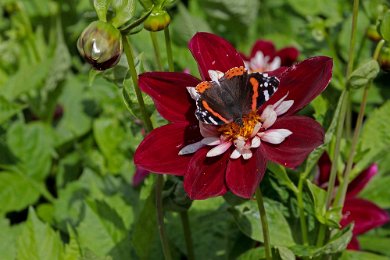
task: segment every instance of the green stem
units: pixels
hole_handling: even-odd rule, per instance
[[[161,71],[163,71],[163,67],[161,61],[161,57],[158,43],[156,35],[156,32],[154,32],[150,31],[150,34],[153,45],[154,50],[155,58],[157,65],[158,69]]]
[[[349,57],[347,67],[346,78],[348,79],[351,74],[353,70],[355,53],[356,39],[356,35],[357,29],[356,31],[358,15],[359,5],[359,0],[354,0],[353,7],[352,27],[351,34],[349,50]]]
[[[183,228],[186,245],[187,253],[187,259],[190,260],[194,260],[195,258],[194,254],[193,245],[192,239],[190,226],[189,221],[189,219],[187,211],[184,211],[180,213],[181,220]]]
[[[143,118],[145,126],[146,131],[149,132],[153,129],[153,126],[149,116],[148,116],[142,94],[139,87],[138,82],[138,77],[134,63],[133,53],[129,43],[128,38],[124,35],[122,35],[122,41],[129,68],[130,73],[132,78],[134,90],[136,94],[137,98]],[[162,245],[164,256],[166,260],[170,260],[172,259],[169,247],[168,239],[165,232],[164,223],[164,217],[162,199],[162,193],[164,182],[164,178],[162,174],[157,176],[155,188],[156,192],[156,202],[157,218],[157,222],[160,239]]]
[[[134,62],[134,59],[131,47],[130,46],[129,41],[126,35],[122,35],[122,41],[129,68],[129,69],[133,83],[133,87],[136,94],[137,100],[139,104],[141,113],[143,118],[143,121],[145,125],[146,131],[149,132],[153,129],[152,123],[146,109],[144,100],[140,89],[138,83],[138,77]]]
[[[268,228],[268,224],[266,216],[266,213],[264,205],[264,201],[260,186],[258,186],[255,193],[259,212],[260,215],[264,242],[265,252],[266,258],[267,260],[271,260],[272,258],[271,248],[269,232]]]
[[[165,232],[164,223],[163,205],[162,196],[162,192],[164,184],[164,176],[158,173],[157,177],[155,189],[156,193],[156,204],[157,212],[158,228],[161,242],[164,256],[165,260],[171,260],[172,258],[171,254],[167,237]]]
[[[299,179],[298,188],[297,199],[298,203],[298,207],[300,222],[301,227],[302,239],[304,245],[308,245],[308,232],[306,220],[305,215],[303,197],[303,191],[304,181],[306,180],[306,176],[305,176],[302,174]]]
[[[169,71],[173,72],[174,71],[174,67],[172,51],[171,42],[170,37],[169,28],[168,26],[164,28],[164,32],[166,48],[168,61],[169,67]]]
[[[321,223],[320,226],[318,234],[316,246],[318,247],[322,246],[325,238],[326,232],[326,225]]]
[[[368,94],[369,89],[371,85],[372,81],[370,80],[364,88],[364,90],[360,108],[355,128],[351,146],[349,155],[346,168],[340,190],[340,197],[336,200],[334,205],[341,208],[343,206],[350,179],[350,173],[352,169],[355,154],[362,125],[364,117]],[[384,44],[384,40],[381,40],[377,45],[373,57],[373,59],[377,60],[379,56],[381,50]]]

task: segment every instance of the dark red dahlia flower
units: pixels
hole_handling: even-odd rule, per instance
[[[357,236],[364,233],[381,226],[387,223],[390,219],[389,214],[384,210],[380,208],[375,204],[367,200],[359,198],[357,196],[377,173],[378,169],[377,164],[373,164],[363,171],[349,184],[342,212],[343,215],[340,224],[343,228],[353,222],[354,224],[353,235],[352,239],[347,248],[354,250],[359,250],[360,248]],[[328,154],[324,154],[319,161],[319,173],[316,180],[317,184],[322,187],[326,187],[330,176],[331,162]]]
[[[189,47],[198,64],[202,81],[188,74],[173,72],[151,72],[140,75],[139,80],[141,89],[152,97],[159,113],[171,123],[153,130],[141,143],[135,154],[135,164],[152,172],[184,176],[184,187],[191,199],[204,199],[225,194],[228,189],[239,197],[250,198],[263,177],[268,159],[293,169],[301,164],[309,153],[323,142],[324,132],[320,125],[309,117],[293,115],[324,90],[330,81],[332,69],[332,60],[327,57],[314,57],[288,68],[284,67],[272,72],[264,73],[248,73],[244,67],[244,63],[239,53],[225,40],[215,35],[207,33],[198,33],[190,40]]]
[[[255,42],[252,48],[250,55],[248,56],[241,54],[244,60],[247,69],[253,72],[260,72],[271,71],[277,69],[282,66],[291,66],[295,62],[296,62],[299,55],[298,49],[294,47],[286,47],[281,49],[277,51],[274,45],[271,41],[263,40],[259,40]]]

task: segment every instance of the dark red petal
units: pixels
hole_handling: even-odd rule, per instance
[[[288,67],[279,67],[279,68],[272,71],[265,72],[269,75],[267,76],[274,76],[280,79],[286,71],[287,71]]]
[[[301,109],[309,103],[325,89],[329,83],[332,75],[333,62],[331,58],[322,56],[305,59],[304,61],[290,67],[281,75],[280,82],[278,89],[274,94],[260,109],[260,110],[264,109],[267,105],[276,103],[278,101],[288,93],[286,100],[295,100],[293,105],[285,115],[290,115],[295,113]]]
[[[266,158],[289,168],[294,168],[301,164],[310,153],[317,147],[323,143],[324,132],[320,124],[310,118],[302,116],[290,116],[279,118],[270,129],[288,129],[293,133],[280,144],[276,145],[265,142],[261,142],[261,146],[264,151]]]
[[[151,96],[159,113],[166,119],[172,122],[178,122],[189,121],[194,122],[196,121],[195,114],[195,108],[196,110],[195,101],[190,96],[186,88],[188,86],[195,87],[200,81],[196,78],[186,73],[172,72],[148,72],[140,75],[139,78],[139,84],[141,89],[146,93]]]
[[[265,172],[267,162],[261,150],[259,149],[253,151],[253,157],[245,161],[241,156],[239,159],[230,159],[228,165],[226,172],[226,182],[229,189],[236,195],[243,198],[251,198],[263,177]]]
[[[353,236],[350,242],[347,247],[347,249],[352,250],[356,250],[356,251],[360,250],[360,245],[358,239],[357,240],[356,236]]]
[[[258,51],[260,51],[262,52],[264,56],[269,56],[272,60],[275,55],[276,50],[274,45],[271,41],[263,40],[259,40],[257,41],[256,41],[252,48],[250,56],[251,58],[255,56]]]
[[[289,66],[293,65],[294,62],[296,62],[299,55],[299,52],[297,48],[293,47],[286,47],[276,52],[275,56],[277,56],[281,58],[281,65],[284,66]]]
[[[206,199],[211,197],[220,196],[226,193],[227,189],[225,183],[225,173],[229,154],[225,153],[220,156],[210,158],[205,156],[210,149],[208,146],[197,151],[190,162],[188,170],[184,178],[184,188],[191,199],[196,200]]]
[[[184,123],[173,123],[158,128],[154,130],[148,135],[145,138],[140,144],[137,149],[134,156],[134,161],[136,165],[155,173],[162,173],[176,175],[184,175],[186,172],[192,155],[178,155],[179,151],[186,145],[201,140],[201,137],[198,125],[191,125]]]
[[[368,183],[371,179],[373,177],[377,174],[378,170],[378,168],[377,164],[372,164],[366,169],[362,172],[349,184],[347,194],[348,197],[353,197],[357,195]]]
[[[318,161],[319,172],[318,173],[315,179],[317,185],[323,188],[327,187],[328,185],[330,174],[332,164],[329,155],[325,152],[324,152]]]
[[[224,39],[216,35],[209,33],[204,32],[200,32],[195,34],[189,43],[189,48],[198,64],[199,69],[201,76],[203,80],[211,80],[208,74],[208,70],[218,70],[224,72],[234,67],[244,66],[243,60],[240,55],[231,44]]]
[[[136,169],[135,173],[133,177],[132,185],[135,187],[139,186],[149,174],[149,171],[141,167],[136,167]]]
[[[356,223],[354,225],[353,234],[358,235],[366,232],[372,229],[382,226],[390,220],[389,215],[386,211],[380,208],[376,205],[370,201],[358,198],[347,198],[345,201],[343,211],[343,217],[340,223],[343,228],[352,222]]]

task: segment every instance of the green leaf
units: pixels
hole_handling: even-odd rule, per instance
[[[36,89],[43,86],[43,85],[52,65],[52,58],[49,57],[41,62],[36,64],[23,64],[19,70],[12,76],[8,80],[5,84],[1,89],[2,94],[5,98],[9,100],[13,100],[17,98],[22,94]]]
[[[289,225],[281,210],[282,206],[275,201],[266,198],[265,202],[265,206],[269,227],[271,243],[274,246],[291,246],[295,244],[291,232]],[[236,223],[242,232],[253,239],[257,241],[263,242],[263,236],[262,229],[260,223],[260,216],[258,211],[257,204],[253,201],[248,201],[240,205],[234,207],[230,212],[232,213]]]
[[[368,87],[368,85],[378,74],[380,70],[380,69],[379,65],[377,61],[372,59],[359,67],[354,71],[352,73],[349,79],[349,86],[352,88],[356,89],[366,87]]]
[[[73,229],[69,226],[68,227],[68,233],[70,238],[68,239],[70,240],[68,244],[65,245],[64,258],[64,260],[79,260],[81,257],[81,250],[78,242],[76,238],[76,235]]]
[[[15,123],[8,129],[7,136],[7,142],[10,149],[19,160],[18,165],[20,171],[36,180],[43,180],[49,173],[51,165],[51,159],[54,152],[53,143],[53,136],[51,130],[48,126],[41,123],[32,123],[27,125],[20,123]]]
[[[111,207],[110,205],[103,201],[90,201],[85,204],[85,217],[77,228],[77,230],[80,246],[83,249],[87,248],[91,250],[99,256],[104,256],[109,255],[116,259],[132,259],[131,251],[129,247],[130,242],[128,236],[128,232],[123,220],[116,210]]]
[[[64,251],[62,242],[58,233],[54,231],[51,227],[46,224],[42,223],[37,217],[33,209],[30,207],[29,213],[29,217],[27,222],[17,242],[17,259],[20,260],[50,260],[63,259],[63,251]]]
[[[4,213],[12,211],[19,211],[36,202],[39,197],[40,193],[38,189],[33,185],[28,176],[25,176],[17,173],[5,172],[0,172],[0,205],[2,205],[0,208],[0,213]]]
[[[24,107],[22,106],[11,102],[6,99],[2,96],[0,96],[0,124],[1,124],[19,112]]]
[[[242,254],[236,259],[238,260],[244,260],[261,259],[265,259],[265,251],[264,247],[259,247],[257,248],[256,248],[249,250]]]
[[[7,260],[11,260],[16,259],[16,255],[17,253],[16,248],[16,244],[15,242],[18,235],[19,231],[15,226],[10,226],[9,221],[8,219],[0,219],[0,250],[2,259]]]
[[[285,168],[282,166],[278,164],[274,163],[268,163],[268,168],[273,174],[280,184],[286,185],[290,190],[296,193],[298,192],[298,190],[296,186],[291,180],[288,176]]]
[[[111,21],[112,25],[117,28],[124,24],[132,18],[134,14],[135,10],[135,6],[136,2],[133,0],[112,0],[112,5],[115,12],[115,16]]]
[[[171,26],[173,30],[172,37],[175,42],[185,45],[195,33],[200,31],[205,32],[212,32],[211,29],[205,20],[201,19],[200,18],[190,14],[186,7],[182,3],[178,3],[178,10],[177,17],[173,21]]]
[[[390,243],[390,238],[388,237],[382,237],[374,235],[369,234],[365,235],[363,235],[359,236],[359,241],[362,249],[366,251],[374,252],[382,254],[388,256],[386,257],[390,257],[389,247]]]
[[[340,260],[381,260],[388,260],[389,258],[387,257],[378,255],[371,253],[360,251],[356,251],[346,250],[348,251],[344,251],[340,258]]]
[[[156,219],[156,208],[154,203],[155,199],[155,194],[152,190],[149,194],[143,204],[143,207],[134,224],[132,235],[131,242],[135,249],[136,253],[140,259],[149,259],[150,253],[151,253],[149,249],[150,246],[156,237],[157,226]],[[145,190],[149,190],[150,187],[146,187]]]
[[[112,0],[94,0],[93,2],[95,10],[98,16],[99,20],[106,22],[107,12],[109,7]]]
[[[341,220],[341,216],[338,212],[341,210],[337,209],[333,209],[329,211],[326,210],[326,191],[322,189],[314,184],[309,180],[307,180],[307,184],[314,200],[314,203],[315,215],[317,219],[320,223],[325,224],[332,227],[337,228],[339,227],[339,221]]]
[[[349,225],[349,226],[338,232],[328,241],[328,243],[321,247],[310,246],[296,245],[288,248],[293,251],[296,256],[303,257],[316,257],[322,255],[329,254],[333,254],[341,252],[346,248],[350,241],[352,237],[352,233],[353,225]]]
[[[321,12],[322,9],[321,0],[289,0],[287,1],[295,11],[304,16],[315,15]]]
[[[390,10],[388,10],[384,15],[380,22],[379,29],[379,31],[383,39],[384,39],[388,42],[390,42]]]
[[[360,196],[374,202],[380,207],[383,208],[390,208],[390,176],[379,176],[377,177],[370,181],[370,182],[359,195]]]
[[[372,112],[363,127],[362,133],[360,139],[359,147],[359,151],[364,151],[365,155],[357,162],[352,170],[351,175],[351,180],[352,180],[373,162],[381,156],[382,156],[384,151],[387,151],[390,144],[390,124],[387,122],[390,122],[390,101],[387,102],[377,109]]]
[[[86,85],[85,81],[82,80],[75,77],[69,77],[65,86],[62,94],[59,101],[62,105],[65,112],[62,118],[56,127],[56,139],[55,137],[56,147],[64,144],[87,133],[91,129],[92,123],[92,119],[88,116],[88,112],[92,109],[94,104],[92,100],[87,97]]]
[[[310,172],[317,163],[317,162],[325,150],[328,145],[331,141],[333,137],[337,127],[338,117],[340,113],[343,98],[346,93],[344,91],[340,96],[338,101],[337,106],[334,112],[334,116],[325,134],[324,143],[315,149],[308,157],[305,168],[305,172],[306,174],[310,173]]]
[[[101,118],[94,121],[93,128],[94,136],[99,148],[102,152],[106,159],[108,165],[108,169],[113,172],[118,172],[126,159],[121,153],[119,148],[123,141],[126,140],[125,132],[124,131],[119,124],[118,120],[114,119]]]

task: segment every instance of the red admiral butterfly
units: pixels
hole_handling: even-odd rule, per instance
[[[234,122],[242,126],[242,117],[248,114],[252,111],[256,111],[259,107],[271,97],[278,87],[279,81],[276,77],[270,76],[257,72],[249,74],[243,66],[232,68],[224,74],[217,71],[209,71],[212,81],[204,81],[198,84],[195,89],[197,93],[196,102],[197,108],[195,114],[198,120],[210,125],[222,125]]]

